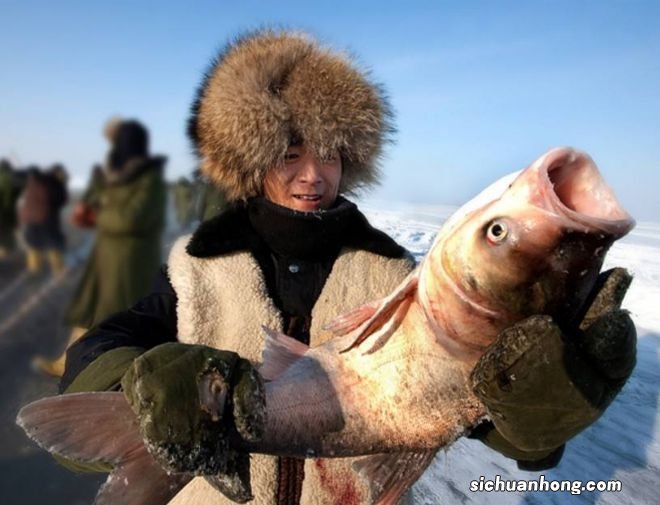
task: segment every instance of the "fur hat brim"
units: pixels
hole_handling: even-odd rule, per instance
[[[202,172],[224,189],[230,199],[245,199],[262,193],[263,180],[268,169],[281,162],[293,138],[298,138],[322,160],[337,150],[340,154],[344,168],[339,192],[350,192],[377,182],[379,175],[379,164],[384,145],[393,135],[392,112],[382,88],[368,80],[366,72],[360,71],[348,57],[322,48],[308,36],[298,33],[262,30],[242,37],[232,43],[215,59],[198,92],[189,122],[188,131],[199,156]]]

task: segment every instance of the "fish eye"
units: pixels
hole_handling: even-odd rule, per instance
[[[492,244],[497,244],[503,241],[507,237],[508,233],[508,227],[506,223],[500,220],[496,220],[489,224],[487,229],[486,236],[487,240]]]

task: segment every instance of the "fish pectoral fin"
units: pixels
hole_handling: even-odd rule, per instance
[[[330,322],[323,326],[323,329],[331,332],[337,336],[343,336],[357,329],[360,325],[373,316],[385,299],[381,299],[364,304],[337,317]]]
[[[29,437],[45,450],[71,460],[88,463],[97,462],[109,463],[115,465],[129,459],[142,450],[146,452],[139,430],[136,417],[127,402],[123,394],[119,392],[94,392],[65,394],[38,400],[27,405],[19,411],[16,421]]]
[[[194,477],[184,474],[168,474],[148,452],[145,450],[128,461],[121,464],[114,469],[95,497],[94,505],[161,505],[167,503]]]
[[[432,449],[425,451],[379,454],[359,459],[353,465],[354,470],[369,482],[371,491],[371,505],[395,505],[399,499],[421,476],[434,459],[438,449]]]
[[[380,304],[376,311],[355,330],[355,334],[353,342],[350,346],[341,352],[346,352],[358,346],[381,327],[386,326],[389,320],[396,314],[403,303],[409,301],[408,298],[412,296],[417,288],[419,276],[419,269],[416,269],[408,275],[392,293],[380,301]]]
[[[264,349],[262,353],[262,363],[258,369],[259,372],[265,380],[270,381],[274,380],[293,364],[297,361],[309,350],[309,346],[282,333],[271,329],[263,325],[262,327],[266,334]]]

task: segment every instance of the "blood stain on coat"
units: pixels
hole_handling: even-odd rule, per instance
[[[317,469],[321,485],[328,494],[333,497],[335,505],[358,505],[361,503],[360,494],[354,483],[355,476],[349,472],[343,471],[334,471],[327,466],[327,461],[323,459],[318,459],[314,462]]]

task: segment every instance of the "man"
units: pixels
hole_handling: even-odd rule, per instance
[[[343,196],[378,181],[378,160],[393,131],[391,110],[383,92],[346,58],[326,50],[304,35],[264,31],[250,34],[229,45],[212,66],[200,88],[188,129],[200,156],[202,172],[224,190],[234,205],[175,244],[158,287],[131,310],[114,316],[97,326],[69,350],[61,388],[69,392],[123,387],[128,399],[145,422],[141,424],[147,445],[165,461],[175,453],[188,455],[179,470],[215,470],[213,463],[218,436],[198,412],[199,399],[178,391],[195,390],[201,364],[210,361],[236,363],[237,375],[249,373],[250,365],[260,361],[264,340],[261,324],[277,329],[313,347],[329,336],[320,331],[324,324],[351,308],[386,295],[415,267],[410,255],[387,235],[371,227],[357,207]],[[350,467],[353,460],[302,460],[253,455],[250,468],[255,504],[367,503],[369,491]],[[600,402],[597,408],[575,407],[570,424],[562,425],[534,408],[518,422],[515,413],[538,401],[548,383],[528,381],[532,389],[506,403],[506,415],[479,428],[478,434],[491,445],[530,466],[541,468],[557,464],[564,442],[595,419],[606,404]],[[506,371],[509,363],[525,366],[525,353],[512,357],[506,346],[495,359],[477,366],[486,405],[499,405],[510,390],[499,391],[498,373]],[[197,478],[180,491],[171,503],[227,504],[232,503],[204,479]],[[569,397],[577,394],[561,360],[556,361],[553,387]],[[516,448],[516,434],[527,435],[529,423],[546,428],[553,435]],[[623,349],[629,374],[634,357],[634,336]],[[629,324],[616,333],[626,340],[634,329]],[[594,373],[593,381],[609,388],[609,382]],[[520,329],[521,334],[534,333],[534,325]],[[141,369],[140,382],[134,381],[136,367]],[[146,407],[139,399],[149,397]]]

